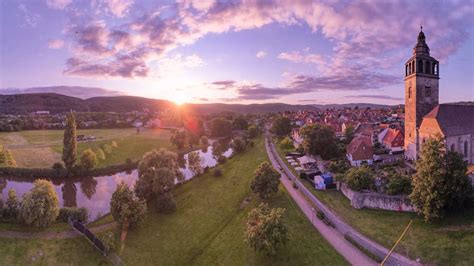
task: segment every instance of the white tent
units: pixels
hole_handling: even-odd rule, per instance
[[[297,162],[293,159],[288,159],[287,161],[290,163],[295,162]]]
[[[315,159],[309,156],[306,155],[298,158],[297,159],[301,165],[304,165],[310,163],[315,163],[316,161]]]
[[[292,162],[291,165],[294,166],[298,166],[298,163],[296,162]]]
[[[284,158],[289,159],[293,159],[293,157],[291,156],[287,156]]]

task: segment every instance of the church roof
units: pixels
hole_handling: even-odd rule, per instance
[[[445,136],[453,136],[467,134],[474,134],[474,105],[450,104],[440,104],[427,114],[423,118],[428,118],[436,119],[441,129]]]

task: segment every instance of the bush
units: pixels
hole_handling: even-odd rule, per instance
[[[117,240],[116,242],[115,234],[111,231],[105,233],[100,235],[99,238],[106,248],[107,252],[111,251],[115,251],[117,245],[116,244]]]
[[[220,164],[224,164],[227,160],[227,158],[225,156],[221,155],[220,155],[217,160],[218,163]]]
[[[88,217],[88,210],[85,208],[68,207],[64,207],[59,210],[59,215],[57,219],[58,221],[65,222],[69,222],[69,220],[73,221],[77,221],[83,223],[87,221]]]
[[[246,148],[246,141],[244,139],[240,138],[235,138],[233,141],[232,146],[235,152],[238,153],[243,152]]]
[[[387,187],[386,191],[388,195],[396,195],[403,194],[407,195],[411,193],[412,191],[412,186],[411,179],[409,176],[403,175],[395,175],[390,178]]]
[[[95,153],[91,150],[93,149],[88,149],[84,150],[80,159],[81,161],[81,166],[83,169],[88,171],[89,170],[95,167],[98,163],[97,157]]]
[[[166,194],[159,195],[158,194],[156,208],[157,206],[157,211],[161,213],[172,213],[176,211],[177,207],[176,201],[170,193],[164,193]]]
[[[57,162],[53,164],[52,169],[59,173],[60,172],[65,169],[62,163],[61,162]]]
[[[223,174],[221,169],[219,168],[215,168],[213,172],[213,176],[218,177],[222,176],[222,174]]]
[[[59,202],[57,194],[51,182],[39,179],[35,181],[34,186],[30,192],[24,194],[21,204],[20,213],[21,220],[27,224],[36,227],[48,227],[56,220],[59,214]]]
[[[367,167],[359,167],[355,168],[352,168],[348,171],[346,175],[345,180],[348,185],[352,190],[359,191],[370,189],[372,188],[374,184],[373,175],[372,170]]]

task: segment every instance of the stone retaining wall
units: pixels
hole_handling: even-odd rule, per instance
[[[378,209],[406,212],[414,212],[415,210],[413,206],[410,201],[406,195],[398,195],[392,196],[380,193],[370,192],[359,192],[351,190],[347,185],[343,183],[340,187],[341,192],[350,200],[352,206],[357,209],[365,208]]]

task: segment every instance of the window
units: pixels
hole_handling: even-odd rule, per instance
[[[408,65],[406,65],[405,71],[405,75],[408,76]]]
[[[417,72],[420,73],[424,73],[423,68],[423,62],[420,60],[418,60]]]
[[[415,63],[416,62],[412,61],[411,66],[411,72],[414,73],[415,71]]]
[[[438,69],[439,65],[435,63],[433,65],[433,73],[434,75],[438,75]]]
[[[454,152],[455,150],[455,144],[452,144],[451,147],[451,151]]]
[[[464,157],[467,157],[468,155],[468,141],[465,141],[464,144]]]
[[[410,100],[411,96],[411,87],[409,87],[408,90],[408,97]]]
[[[430,68],[431,70],[431,65],[429,61],[426,61],[425,66],[425,73],[427,74],[431,74]]]

